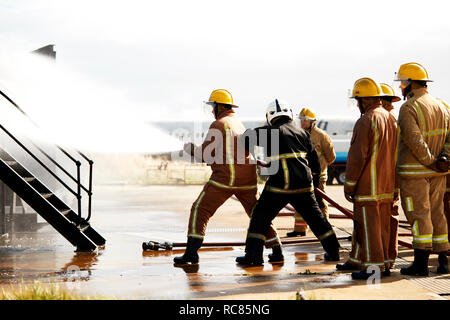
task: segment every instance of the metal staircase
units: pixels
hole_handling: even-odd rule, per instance
[[[76,167],[77,177],[73,177],[65,168],[39,146],[32,142],[33,147],[38,150],[57,168],[64,173],[66,181],[55,173],[57,170],[51,169],[34,153],[29,148],[2,125],[0,123],[0,128],[19,147],[42,168],[46,171],[62,186],[76,198],[78,207],[77,213],[48,187],[35,175],[4,149],[0,148],[0,180],[4,183],[30,206],[74,246],[76,247],[76,251],[92,251],[105,244],[106,240],[97,232],[93,229],[89,222],[91,215],[92,181],[92,173],[93,161],[77,150],[77,154],[89,163],[89,185],[87,189],[81,182],[81,162],[61,147],[56,146],[63,155],[71,160]],[[88,215],[84,219],[81,214],[81,206],[82,192],[88,195]],[[0,90],[0,94],[16,107],[23,114],[28,117],[7,95]],[[67,184],[67,179],[72,180],[76,185],[76,191]]]

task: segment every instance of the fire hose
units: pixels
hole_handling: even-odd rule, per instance
[[[142,247],[144,251],[151,250],[158,251],[159,249],[166,250],[171,250],[176,247],[186,247],[187,243],[185,242],[164,242],[150,241],[142,243]],[[202,247],[207,247],[240,246],[245,246],[245,242],[207,242],[202,244]],[[281,244],[285,245],[292,244],[310,243],[320,241],[317,239],[281,239]],[[348,240],[352,237],[346,236],[344,237],[337,237],[338,240]]]

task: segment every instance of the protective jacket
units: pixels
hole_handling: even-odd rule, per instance
[[[446,173],[438,172],[432,169],[438,155],[443,151],[450,152],[449,117],[449,112],[443,104],[429,94],[426,88],[419,88],[411,91],[408,95],[407,100],[401,107],[398,120],[401,138],[399,144],[397,168],[397,172],[400,178],[406,179],[411,178],[419,178],[446,175]]]
[[[320,176],[321,180],[327,180],[327,172],[328,166],[332,164],[335,160],[336,156],[333,144],[330,138],[324,131],[317,127],[314,122],[311,128],[310,137],[311,141],[316,149],[320,162],[321,172]]]
[[[244,133],[245,128],[240,121],[236,118],[233,110],[231,109],[219,115],[218,119],[211,124],[203,144],[195,148],[194,155],[198,160],[206,163],[211,166],[212,172],[209,182],[214,185],[226,189],[244,189],[257,188],[257,180],[256,167],[255,163],[250,163],[250,153],[243,148],[242,144],[237,141],[238,137]]]
[[[267,156],[266,160],[271,165],[268,169],[269,173],[269,177],[266,183],[266,187],[267,191],[279,193],[301,193],[313,191],[313,187],[312,174],[318,175],[321,172],[319,159],[317,153],[312,144],[308,133],[295,125],[293,121],[286,117],[283,117],[270,126],[265,126],[247,130],[242,137],[246,150],[253,151],[255,146],[259,146],[264,147]]]
[[[312,144],[308,133],[294,124],[288,117],[281,117],[272,125],[247,130],[242,137],[245,148],[252,152],[255,146],[264,147],[270,167],[268,169],[269,177],[252,213],[246,241],[246,255],[262,255],[262,244],[267,241],[267,233],[273,220],[278,214],[280,210],[290,203],[296,211],[302,210],[303,216],[314,234],[321,242],[326,252],[337,252],[339,245],[336,236],[330,224],[320,210],[314,195],[313,174],[318,177],[320,173],[320,163],[317,153]]]
[[[368,109],[355,124],[346,167],[346,181],[344,187],[346,193],[354,194],[355,203],[359,203],[362,205],[372,205],[378,202],[392,202],[394,197],[395,177],[395,155],[397,143],[397,125],[392,115],[381,106],[375,106]]]

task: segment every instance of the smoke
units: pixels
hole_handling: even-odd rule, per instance
[[[16,131],[35,138],[65,146],[90,152],[139,153],[157,153],[168,152],[182,149],[181,141],[145,123],[139,111],[142,107],[128,101],[125,92],[113,90],[57,62],[34,54],[3,50],[0,54],[0,89],[18,104],[39,126],[39,130],[18,113],[9,112],[6,118],[2,116],[4,125],[6,123]],[[159,116],[165,111],[160,107],[152,111]],[[10,104],[1,96],[0,103],[5,110],[5,104]]]

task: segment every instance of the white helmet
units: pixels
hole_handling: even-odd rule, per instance
[[[266,112],[266,116],[267,122],[270,126],[273,123],[271,123],[274,118],[282,116],[286,116],[293,120],[293,114],[292,110],[288,105],[287,101],[275,99],[275,101],[272,101],[267,108]]]

